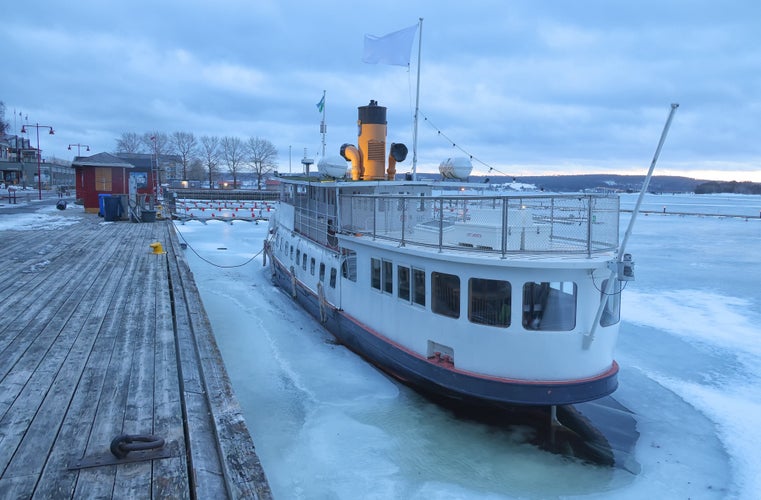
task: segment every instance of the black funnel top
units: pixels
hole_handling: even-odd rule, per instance
[[[358,107],[358,119],[361,124],[387,124],[386,117],[386,107],[378,106],[377,101],[371,100],[369,104],[370,105]]]

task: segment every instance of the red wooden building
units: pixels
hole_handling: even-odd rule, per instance
[[[135,200],[138,195],[154,195],[154,175],[152,167],[143,165],[137,166],[132,162],[108,153],[103,152],[88,157],[80,156],[76,157],[72,163],[72,167],[75,168],[76,184],[76,198],[83,200],[85,211],[89,213],[98,213],[100,209],[100,195],[129,195],[130,200]]]

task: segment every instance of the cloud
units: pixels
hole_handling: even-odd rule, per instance
[[[439,131],[483,161],[505,169],[562,172],[630,169],[648,164],[672,101],[681,104],[661,160],[661,168],[682,172],[726,172],[726,176],[753,175],[761,160],[761,143],[755,139],[761,115],[761,74],[755,20],[761,8],[749,2],[685,2],[622,4],[595,1],[546,4],[488,1],[474,5],[420,1],[413,9],[400,0],[373,7],[340,0],[316,3],[228,0],[212,3],[198,1],[149,3],[141,0],[127,4],[86,0],[69,6],[45,0],[34,16],[19,9],[8,10],[1,36],[9,75],[1,97],[9,112],[19,108],[34,122],[55,125],[57,136],[46,138],[42,153],[65,157],[68,142],[90,143],[95,151],[111,150],[122,131],[185,130],[208,134],[268,137],[281,151],[319,147],[319,116],[314,105],[326,89],[328,97],[327,118],[330,148],[355,139],[356,108],[375,98],[389,109],[389,137],[411,144],[416,87],[417,39],[411,69],[360,63],[362,38],[364,33],[385,34],[424,18],[419,109],[439,128],[420,122],[419,160],[422,166],[434,168],[452,148]]]

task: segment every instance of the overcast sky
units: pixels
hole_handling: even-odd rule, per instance
[[[502,1],[388,0],[384,2],[267,0],[193,0],[171,1],[43,0],[3,7],[0,34],[3,67],[0,93],[13,134],[26,121],[55,127],[54,137],[41,130],[42,155],[73,159],[68,144],[88,144],[92,152],[113,151],[122,132],[187,131],[193,134],[267,138],[279,149],[279,171],[299,170],[305,147],[311,157],[320,158],[321,140],[316,104],[326,90],[327,155],[335,155],[342,143],[356,143],[357,108],[374,99],[388,108],[388,142],[404,142],[412,149],[418,41],[415,37],[410,68],[362,63],[364,34],[383,35],[415,24],[423,17],[418,156],[418,171],[434,171],[446,157],[472,155],[476,173],[487,173],[490,167],[509,176],[605,172],[644,173],[649,166],[672,102],[680,104],[655,173],[725,180],[761,180],[761,2],[700,0],[575,1],[506,0]],[[411,156],[396,168],[401,173],[411,169]]]

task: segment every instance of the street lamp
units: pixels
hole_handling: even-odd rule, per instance
[[[38,194],[39,200],[42,200],[41,189],[41,153],[39,141],[39,128],[45,128],[49,129],[49,135],[54,135],[54,131],[51,126],[39,125],[38,123],[33,125],[22,125],[21,133],[23,134],[27,133],[26,127],[35,127],[37,134],[37,148],[38,178]]]
[[[86,151],[89,153],[90,149],[89,145],[81,144],[77,143],[75,144],[69,144],[68,146],[68,150],[72,150],[72,146],[76,146],[78,151],[77,156],[81,156],[81,152],[80,148],[82,147],[86,147]]]

